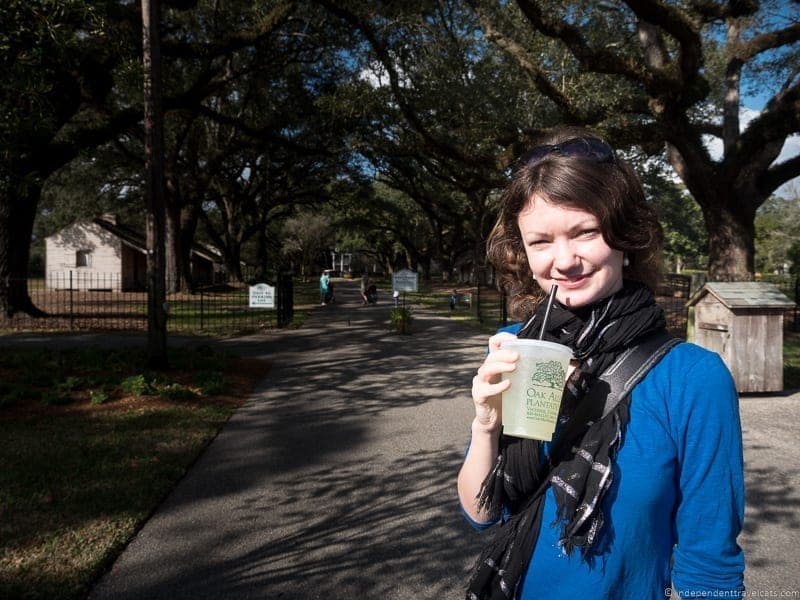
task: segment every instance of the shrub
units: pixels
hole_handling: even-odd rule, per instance
[[[193,390],[187,387],[177,383],[165,385],[158,390],[159,394],[171,401],[179,401],[192,400],[197,398],[197,393]]]
[[[103,389],[89,389],[89,397],[91,404],[97,405],[105,403],[109,401],[110,397],[107,391]]]
[[[390,312],[390,328],[398,333],[405,334],[410,333],[411,326],[413,319],[412,309],[409,307],[395,307]]]
[[[156,391],[153,383],[142,374],[137,375],[128,377],[120,383],[120,387],[125,393],[135,395],[153,395]]]
[[[209,373],[200,373],[195,378],[195,382],[203,395],[216,395],[224,393],[228,386],[228,382],[224,376],[220,373],[214,372]]]

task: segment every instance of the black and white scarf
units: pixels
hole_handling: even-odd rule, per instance
[[[557,507],[557,525],[561,527],[560,543],[568,555],[578,547],[586,560],[603,524],[602,500],[612,481],[613,462],[628,421],[630,396],[623,400],[605,417],[601,418],[604,400],[597,401],[597,394],[587,394],[596,380],[620,355],[644,336],[665,327],[664,313],[647,286],[627,280],[620,291],[592,305],[573,312],[556,302],[552,307],[543,339],[569,345],[578,364],[565,385],[557,426],[549,457],[545,458],[540,441],[501,435],[500,451],[493,468],[484,480],[477,503],[498,518],[505,508],[512,515],[500,528],[494,541],[485,548],[477,564],[466,594],[467,600],[506,600],[513,598],[536,545],[540,529],[546,489],[552,487]],[[517,337],[538,337],[545,307],[541,306]]]

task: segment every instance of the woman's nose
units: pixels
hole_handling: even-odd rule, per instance
[[[580,261],[575,248],[569,240],[555,242],[552,247],[553,251],[553,267],[557,270],[562,272],[569,271],[580,265]]]

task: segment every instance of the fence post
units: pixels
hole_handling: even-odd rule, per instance
[[[794,310],[794,314],[793,331],[797,331],[800,330],[800,321],[798,318],[798,304],[800,301],[800,275],[795,275],[795,282],[794,299],[795,305]]]
[[[69,272],[69,296],[70,330],[74,330],[74,321],[73,298],[73,272],[71,269]]]
[[[290,306],[290,302],[288,294],[288,286],[287,277],[285,273],[278,274],[279,296],[280,301],[278,313],[276,316],[276,323],[277,327],[282,328],[286,326],[290,321],[288,317]]]
[[[293,319],[293,282],[291,274],[286,273],[280,274],[277,275],[277,296],[276,319],[276,326],[279,328],[285,327],[291,323]]]
[[[481,301],[481,294],[480,292],[481,288],[481,284],[479,280],[476,289],[476,303],[475,301],[476,309],[476,316],[479,323],[483,322],[482,318]]]
[[[203,290],[203,286],[199,284],[200,304],[200,330],[202,331],[204,327],[204,307]]]

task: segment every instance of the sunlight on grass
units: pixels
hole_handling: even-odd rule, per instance
[[[91,415],[5,419],[0,424],[0,504],[3,524],[0,528],[0,597],[78,598],[110,555],[123,544],[180,477],[233,411],[231,406],[206,406],[200,409],[190,406],[170,406]]]
[[[140,371],[143,358],[135,352],[85,350],[0,352],[0,380],[28,381],[23,394],[18,386],[0,389],[0,598],[43,598],[60,600],[83,598],[91,584],[186,471],[234,411],[238,403],[202,397],[201,387],[192,383],[193,378],[207,383],[213,373],[219,387],[237,365],[231,357],[204,347],[183,350],[172,358],[172,370],[156,374]],[[133,379],[147,381],[152,387],[147,396],[124,394],[121,383]],[[88,387],[102,380],[109,397],[102,405],[92,404]],[[63,386],[64,380],[72,383],[55,404],[43,404],[48,397],[46,386]],[[171,400],[161,390],[186,390]]]

